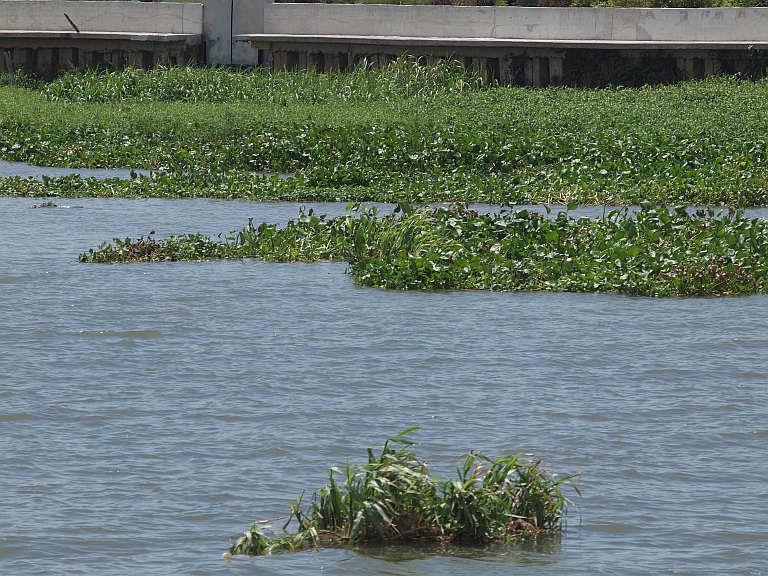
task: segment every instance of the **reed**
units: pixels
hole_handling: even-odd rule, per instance
[[[346,464],[345,468],[332,468],[329,472],[329,484],[314,494],[307,510],[302,509],[301,497],[292,505],[284,530],[294,518],[298,524],[298,532],[284,536],[268,536],[257,522],[232,545],[230,554],[264,555],[283,550],[294,551],[310,546],[333,545],[351,545],[374,541],[391,542],[464,542],[483,543],[495,540],[506,540],[520,535],[552,533],[563,529],[569,500],[562,494],[562,487],[569,486],[579,493],[572,476],[559,478],[543,469],[540,462],[513,455],[494,459],[473,451],[457,461],[457,479],[444,481],[431,475],[426,463],[412,452],[413,441],[408,436],[417,428],[411,428],[388,440],[378,454],[368,448],[368,462],[363,465]]]
[[[147,71],[139,69],[69,71],[43,87],[42,94],[48,101],[87,102],[207,102],[256,101],[282,105],[300,102],[314,104],[329,102],[389,101],[407,98],[420,98],[478,90],[486,86],[482,76],[451,59],[442,59],[430,65],[422,59],[403,55],[381,67],[374,67],[364,60],[350,72],[289,71],[273,74],[258,68],[234,70],[224,67],[175,67],[159,66]]]

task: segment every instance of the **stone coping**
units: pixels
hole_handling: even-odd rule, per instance
[[[123,40],[143,42],[184,42],[190,45],[200,45],[203,41],[202,34],[164,33],[114,32],[88,32],[32,30],[0,30],[0,39],[61,39],[84,40]]]
[[[424,46],[429,47],[441,46],[448,47],[511,48],[575,49],[674,50],[727,50],[768,49],[768,42],[720,41],[654,41],[545,39],[438,37],[408,36],[335,35],[325,34],[237,34],[232,39],[237,42],[247,42],[253,45],[286,44],[309,44],[358,45],[412,47]]]

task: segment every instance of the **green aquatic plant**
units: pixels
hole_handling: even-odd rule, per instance
[[[298,532],[284,536],[270,536],[256,523],[231,546],[230,554],[268,555],[281,550],[294,551],[310,546],[359,544],[366,542],[470,542],[479,543],[508,539],[525,534],[553,533],[563,528],[569,500],[562,494],[562,487],[570,485],[578,494],[578,487],[571,482],[576,476],[559,478],[542,468],[540,460],[530,460],[514,455],[493,459],[474,451],[457,460],[457,479],[445,480],[432,476],[426,463],[412,452],[413,441],[407,436],[418,428],[411,428],[388,440],[378,454],[368,448],[368,463],[330,469],[328,485],[315,493],[307,510],[302,509],[301,497],[292,505],[284,530],[294,518],[298,524]]]
[[[768,225],[764,219],[746,217],[743,210],[732,209],[718,213],[711,209],[695,209],[643,203],[638,210],[616,209],[598,219],[574,218],[566,211],[555,216],[528,210],[503,210],[496,214],[479,213],[460,204],[445,207],[398,205],[392,214],[380,215],[377,210],[358,207],[330,220],[309,212],[281,227],[277,224],[249,225],[230,237],[212,238],[196,234],[163,239],[141,238],[137,241],[116,239],[80,255],[80,261],[108,263],[142,261],[203,260],[213,258],[256,258],[279,262],[331,260],[347,262],[354,280],[362,285],[393,289],[534,290],[588,292],[616,292],[652,296],[692,296],[761,293],[768,292]]]
[[[56,97],[33,90],[0,88],[0,157],[42,165],[81,167],[128,167],[159,170],[167,173],[123,182],[57,178],[41,182],[17,179],[0,180],[0,194],[34,196],[196,197],[318,201],[330,200],[411,202],[460,201],[518,204],[525,203],[635,204],[651,199],[668,204],[709,205],[768,205],[768,117],[764,112],[768,82],[726,77],[670,86],[595,90],[556,88],[537,90],[515,87],[465,87],[464,72],[403,62],[385,70],[361,69],[333,75],[293,72],[270,75],[205,68],[74,74],[46,87],[62,93]],[[268,82],[275,96],[219,101],[216,89],[227,95],[231,83],[256,86]],[[296,174],[296,178],[282,183],[259,177],[258,172]],[[177,88],[190,97],[174,95]]]
[[[159,66],[149,70],[130,68],[119,70],[92,69],[68,71],[42,88],[42,95],[50,101],[87,102],[119,102],[129,100],[144,102],[217,102],[257,100],[277,104],[308,103],[313,104],[329,101],[387,101],[403,98],[431,97],[445,93],[459,93],[480,89],[486,86],[480,73],[465,68],[455,60],[446,58],[430,64],[423,58],[402,55],[380,67],[363,60],[350,71],[321,73],[314,70],[271,73],[257,67],[233,70],[227,67],[187,67]]]

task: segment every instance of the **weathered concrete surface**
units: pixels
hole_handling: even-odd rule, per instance
[[[268,4],[264,11],[263,34],[319,35],[392,36],[398,37],[554,40],[689,42],[768,42],[768,8],[677,9],[607,8],[547,8],[363,5],[321,4]]]
[[[163,62],[182,65],[199,59],[203,36],[203,4],[177,3],[158,3],[48,0],[0,0],[0,47],[11,56],[13,65],[53,72],[62,67],[110,66],[120,68],[130,65],[147,68]],[[0,59],[0,68],[5,68],[5,57]]]
[[[204,0],[203,15],[204,15],[203,30],[205,41],[205,59],[206,63],[231,64],[231,45],[232,41],[231,16],[232,0]],[[253,22],[253,30],[260,30],[257,23]]]
[[[380,66],[405,52],[429,61],[448,56],[498,82],[539,86],[564,83],[590,85],[672,82],[724,72],[765,73],[763,55],[758,50],[768,51],[768,9],[670,9],[474,7],[311,4],[269,4],[264,7],[264,20],[247,33],[234,34],[234,45],[247,42],[261,55],[259,63],[274,69],[315,68],[319,70],[349,69],[362,60]]]
[[[204,0],[204,33],[206,44],[206,52],[205,59],[207,63],[218,64],[249,65],[260,64],[258,50],[252,47],[248,41],[240,41],[233,39],[242,34],[263,33],[263,27],[265,6],[270,5],[272,0],[208,0]]]
[[[354,45],[406,47],[489,48],[573,49],[631,49],[656,50],[744,50],[750,47],[768,50],[768,41],[716,42],[702,41],[667,41],[653,40],[649,41],[545,39],[449,37],[330,35],[308,34],[239,34],[234,37],[236,42],[249,42],[256,46],[266,46],[273,43]]]
[[[195,35],[202,39],[203,23],[203,4],[184,3],[124,2],[41,0],[26,1],[12,0],[0,1],[0,31],[76,32],[64,14],[68,15],[80,31],[84,33],[108,32],[112,33],[171,34],[184,34]]]

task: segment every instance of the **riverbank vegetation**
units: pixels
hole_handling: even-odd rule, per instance
[[[457,479],[442,480],[431,475],[425,462],[412,452],[413,443],[408,436],[412,428],[387,441],[378,456],[369,448],[367,464],[330,469],[329,484],[314,494],[307,511],[302,510],[301,497],[292,505],[284,530],[294,518],[298,524],[298,533],[282,536],[268,536],[258,521],[231,546],[230,554],[262,555],[324,545],[351,545],[374,541],[385,542],[443,542],[483,543],[526,535],[550,534],[562,530],[569,500],[563,495],[561,486],[568,485],[579,491],[571,482],[574,477],[558,478],[543,469],[539,460],[530,461],[515,455],[492,459],[475,452],[462,456],[457,463]]]
[[[236,234],[222,238],[193,234],[166,238],[116,239],[79,256],[82,262],[150,262],[253,257],[275,262],[334,260],[348,262],[350,275],[361,285],[395,289],[535,290],[587,292],[615,292],[652,296],[691,296],[768,293],[768,227],[765,220],[747,218],[742,211],[733,209],[716,214],[714,210],[675,208],[644,203],[638,211],[614,210],[597,219],[575,218],[563,211],[556,216],[525,210],[504,210],[496,214],[481,214],[462,205],[414,208],[400,204],[391,215],[379,215],[375,209],[358,208],[331,220],[309,212],[281,227],[276,224],[248,225]]]
[[[768,205],[768,118],[764,104],[768,96],[768,82],[726,77],[668,86],[590,90],[565,88],[534,89],[488,85],[474,74],[449,61],[426,66],[402,58],[379,70],[361,66],[351,73],[286,72],[268,75],[259,70],[239,71],[211,68],[180,68],[67,73],[52,82],[25,89],[0,86],[0,155],[2,159],[68,167],[122,167],[160,170],[166,173],[124,181],[99,181],[68,177],[44,180],[1,179],[1,194],[28,196],[217,197],[261,200],[430,202],[435,201],[467,201],[497,204],[565,203],[626,205],[652,199],[668,204],[727,205]],[[264,177],[257,172],[296,174],[288,180]]]

